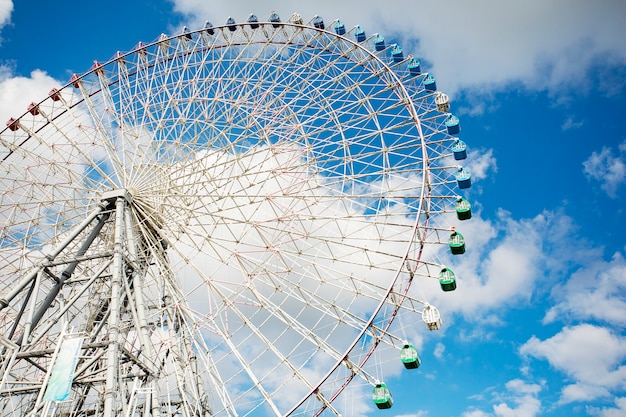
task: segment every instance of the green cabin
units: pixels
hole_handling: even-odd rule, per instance
[[[471,209],[471,205],[468,200],[467,200],[463,198],[459,198],[456,203],[455,208],[456,209],[457,217],[460,220],[466,220],[471,218],[472,216]]]
[[[452,254],[457,255],[465,253],[465,243],[463,235],[459,232],[453,231],[450,236],[448,243]]]
[[[419,367],[421,362],[420,361],[418,353],[414,346],[408,343],[403,346],[400,353],[401,359],[406,369],[415,369]]]
[[[439,279],[440,285],[443,291],[452,291],[456,289],[456,281],[454,272],[450,268],[444,267],[441,271],[439,275]]]
[[[391,408],[393,404],[393,400],[390,391],[384,383],[379,383],[375,385],[372,396],[374,402],[379,409],[387,409]]]

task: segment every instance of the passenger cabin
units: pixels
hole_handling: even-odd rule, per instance
[[[463,160],[467,158],[467,148],[466,144],[462,141],[458,139],[457,139],[452,146],[453,155],[455,160]]]
[[[193,38],[193,37],[189,29],[185,26],[182,31],[183,38],[187,40],[192,40]]]
[[[6,125],[10,130],[15,132],[16,131],[19,129],[19,121],[12,117],[6,122]]]
[[[211,36],[214,35],[214,31],[213,26],[210,21],[206,21],[204,26],[204,30]]]
[[[374,386],[372,397],[373,401],[379,409],[387,409],[391,408],[393,404],[393,400],[390,391],[384,383],[379,383]]]
[[[385,50],[386,47],[384,38],[382,35],[378,34],[377,34],[374,39],[375,50],[377,51],[381,51]]]
[[[100,76],[104,75],[104,70],[102,66],[98,61],[94,61],[94,63],[90,69],[96,73],[96,75]]]
[[[436,91],[437,86],[436,85],[436,81],[434,75],[430,74],[427,74],[424,79],[423,82],[424,88],[428,91]]]
[[[283,25],[280,24],[281,21],[279,15],[276,13],[274,12],[270,15],[269,20],[272,24],[273,28],[277,28]]]
[[[459,198],[456,203],[455,205],[455,209],[457,214],[457,218],[460,220],[466,220],[470,219],[472,215],[471,212],[471,205],[468,200],[467,200],[463,198]]]
[[[52,88],[48,94],[48,96],[54,101],[59,101],[61,98],[61,94],[59,90],[55,88]]]
[[[291,23],[295,23],[297,25],[302,25],[304,24],[304,20],[302,20],[302,15],[299,13],[293,13],[289,19],[289,20]]]
[[[315,16],[312,22],[314,27],[318,29],[325,29],[325,25],[323,19],[319,16]]]
[[[235,20],[231,17],[230,16],[227,20],[226,24],[228,28],[231,32],[233,32],[237,29]]]
[[[400,62],[404,60],[403,51],[400,45],[394,44],[391,51],[392,57],[394,62]]]
[[[293,13],[290,19],[291,22],[298,25],[303,25],[304,22],[302,16],[298,13]]]
[[[447,292],[452,291],[456,289],[456,280],[454,272],[450,269],[445,267],[440,271],[439,278],[439,282],[442,290]]]
[[[431,305],[426,305],[422,313],[422,318],[424,322],[429,330],[437,330],[441,327],[442,323],[441,319],[440,314],[437,308]]]
[[[334,31],[335,29],[336,34],[340,35],[344,35],[346,32],[345,25],[341,20],[337,20],[334,26]]]
[[[117,51],[115,54],[113,59],[117,62],[122,64],[126,63],[125,62],[124,54],[121,51]]]
[[[445,120],[445,124],[448,134],[453,135],[458,134],[460,131],[460,123],[459,118],[453,115],[449,115]]]
[[[28,107],[27,109],[29,113],[35,116],[40,114],[39,110],[39,106],[35,102],[31,102]]]
[[[457,183],[459,188],[464,189],[470,188],[471,186],[471,176],[469,172],[460,167],[457,172],[456,177]]]
[[[71,78],[70,77],[70,82],[73,86],[75,88],[79,88],[80,86],[80,78],[77,74],[73,74]]]
[[[463,235],[457,231],[453,231],[450,236],[448,242],[450,249],[452,254],[457,255],[465,253],[465,243]]]
[[[419,60],[413,57],[411,57],[408,63],[408,66],[409,72],[411,76],[416,76],[421,74],[421,64]]]
[[[365,41],[366,37],[365,31],[359,26],[356,26],[354,33],[355,38],[357,42],[361,42]]]
[[[419,367],[421,362],[420,361],[419,356],[417,351],[413,345],[408,343],[405,343],[400,353],[401,360],[403,364],[406,369],[415,369]]]
[[[170,43],[168,36],[164,33],[163,33],[159,36],[158,40],[159,42],[158,44],[159,48],[163,54],[167,54],[169,49]]]
[[[445,113],[449,111],[450,108],[449,99],[447,95],[441,92],[437,92],[435,99],[436,106],[438,111]]]
[[[251,14],[248,19],[247,22],[248,22],[251,29],[256,29],[260,26],[258,22],[258,18],[256,15],[252,14]]]

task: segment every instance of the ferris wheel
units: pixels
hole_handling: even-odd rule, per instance
[[[245,21],[225,23],[156,39],[94,66],[8,121],[0,140],[0,415],[149,416],[357,415],[370,408],[389,408],[394,404],[376,355],[390,351],[407,370],[419,367],[419,357],[409,338],[419,320],[431,331],[441,327],[440,313],[415,290],[430,279],[438,280],[444,292],[456,289],[453,270],[441,264],[438,248],[448,244],[453,255],[465,252],[464,237],[449,224],[471,218],[471,207],[462,195],[471,183],[469,172],[458,164],[468,155],[446,95],[437,91],[434,76],[422,71],[419,60],[377,34],[369,35],[359,26],[349,29],[338,19],[327,25],[319,15],[306,23],[298,13],[284,21],[273,12],[265,22],[252,15]]]

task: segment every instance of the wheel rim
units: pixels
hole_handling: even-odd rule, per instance
[[[399,310],[418,312],[422,303],[407,296],[415,275],[431,275],[421,253],[433,241],[430,216],[454,210],[453,178],[444,162],[454,141],[445,131],[446,114],[437,112],[434,96],[426,94],[420,77],[413,77],[384,51],[376,54],[372,37],[361,44],[323,29],[286,22],[277,27],[262,22],[257,30],[245,24],[215,27],[213,36],[201,30],[143,45],[76,78],[19,118],[19,129],[3,131],[2,185],[5,190],[0,211],[3,228],[1,295],[10,292],[10,282],[32,264],[41,271],[46,257],[94,210],[106,218],[96,240],[80,261],[78,276],[95,276],[84,295],[77,296],[85,277],[63,288],[73,307],[61,313],[63,302],[50,307],[30,331],[30,350],[56,347],[62,328],[53,321],[61,318],[78,332],[105,338],[91,328],[87,296],[96,297],[96,288],[112,291],[105,272],[93,274],[104,261],[113,263],[116,243],[128,249],[138,266],[121,254],[119,262],[141,272],[143,291],[133,291],[120,271],[119,289],[143,300],[133,313],[131,308],[119,306],[121,346],[129,346],[128,358],[143,355],[145,343],[162,360],[172,351],[185,358],[198,377],[187,375],[184,367],[163,367],[158,377],[117,382],[136,404],[147,406],[149,395],[135,388],[139,382],[162,394],[174,392],[178,406],[215,415],[248,414],[261,410],[276,414],[309,415],[328,410],[339,413],[333,402],[355,376],[371,384],[376,377],[366,361],[380,343],[402,347],[402,341],[389,329]],[[55,286],[54,278],[33,278],[9,300],[5,296],[0,328],[13,341],[26,331],[30,311],[42,310],[28,293],[49,294]],[[74,391],[86,407],[96,404],[94,382]],[[54,257],[73,256],[90,229],[85,229]],[[21,401],[4,403],[22,411],[37,392],[29,390]],[[143,339],[126,328],[140,324],[152,326]],[[37,371],[23,364],[23,375],[33,379]],[[38,357],[42,369],[48,369],[52,358]]]

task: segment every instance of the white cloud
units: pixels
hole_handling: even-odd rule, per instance
[[[61,85],[61,83],[40,70],[31,71],[30,77],[14,76],[9,68],[5,66],[0,66],[0,129],[3,129],[7,120],[12,117],[16,118],[27,111],[27,107],[31,102],[40,100],[46,97],[48,93],[53,87]]]
[[[0,28],[8,23],[12,12],[13,10],[13,4],[12,0],[0,0]]]
[[[515,404],[513,407],[504,402],[498,404],[493,407],[495,415],[499,417],[533,417],[537,415],[541,409],[541,403],[537,396],[541,390],[541,386],[537,384],[529,384],[519,379],[515,379],[507,382],[506,387],[511,396],[510,400]]]
[[[616,335],[606,328],[587,324],[581,324],[576,326],[566,327],[554,336],[543,341],[534,336],[525,343],[520,349],[521,354],[547,360],[553,367],[567,375],[574,383],[567,386],[563,389],[560,402],[565,403],[589,400],[607,395],[611,390],[623,387],[626,382],[626,367],[623,363],[626,353],[626,338]]]
[[[487,326],[484,327],[480,326],[476,326],[468,328],[460,328],[458,335],[459,340],[465,343],[480,342],[493,341],[497,337],[497,333],[495,331],[487,329]],[[487,323],[481,318],[481,324],[493,324],[497,325],[497,323]]]
[[[188,16],[190,26],[202,24],[206,18],[220,25],[231,15],[240,21],[246,19],[249,13],[254,12],[263,20],[275,9],[285,20],[294,11],[301,13],[306,20],[319,13],[329,23],[339,16],[349,28],[359,23],[369,33],[380,32],[390,40],[399,41],[408,52],[412,52],[431,63],[427,69],[435,74],[442,89],[452,94],[465,87],[503,86],[512,83],[520,83],[532,89],[557,88],[561,85],[581,81],[579,77],[599,62],[626,63],[626,27],[623,23],[626,16],[626,3],[620,0],[604,0],[599,3],[595,2],[556,0],[551,1],[533,0],[505,4],[496,0],[480,0],[469,2],[458,0],[430,3],[425,14],[425,3],[392,0],[382,3],[369,3],[365,8],[362,1],[350,0],[339,2],[328,0],[300,4],[296,7],[289,0],[257,1],[252,7],[247,0],[235,0],[219,3],[196,0],[172,0],[176,10]]]
[[[582,127],[584,125],[584,121],[581,121],[577,120],[572,116],[568,116],[564,121],[561,126],[561,130],[565,131]]]
[[[472,179],[476,180],[480,180],[488,177],[489,174],[497,172],[497,164],[496,159],[493,155],[493,149],[470,149],[468,157],[468,163],[466,166],[472,176]]]
[[[585,320],[590,319],[599,320],[618,326],[626,326],[626,318],[624,314],[626,310],[626,261],[621,254],[616,253],[610,261],[597,260],[573,273],[567,282],[554,288],[551,295],[559,302],[547,312],[543,322],[549,323],[558,320],[565,320],[574,319]]]
[[[455,228],[465,236],[466,250],[464,255],[448,259],[457,276],[458,287],[456,291],[444,293],[439,290],[432,294],[433,303],[448,314],[452,312],[462,313],[465,317],[474,320],[478,317],[482,317],[489,312],[506,305],[510,306],[527,302],[535,289],[536,281],[541,274],[541,267],[545,258],[542,252],[542,242],[549,226],[545,216],[541,215],[531,219],[515,220],[506,211],[500,211],[495,221],[483,220],[477,215],[467,222],[460,222]]]
[[[574,402],[588,402],[597,398],[608,397],[610,396],[610,392],[606,388],[595,385],[591,385],[582,383],[576,383],[564,386],[562,390],[560,403],[564,404]]]
[[[538,415],[541,410],[541,401],[537,398],[544,386],[538,384],[524,382],[520,379],[514,379],[509,381],[505,384],[506,392],[501,393],[493,392],[496,404],[493,405],[493,413],[488,413],[479,409],[470,409],[464,412],[460,417],[534,417]]]
[[[472,411],[467,411],[462,414],[461,417],[489,417],[493,415],[480,410],[470,410]]]
[[[442,359],[445,352],[445,345],[442,343],[438,342],[436,345],[433,353],[436,358],[441,359]]]
[[[588,407],[587,410],[591,415],[599,417],[623,417],[626,413],[626,397],[619,397],[615,399],[615,403],[616,407],[606,407],[600,408],[592,407]]]
[[[611,197],[616,198],[618,189],[626,182],[626,162],[623,155],[626,151],[626,141],[618,146],[618,154],[615,156],[611,148],[604,146],[600,152],[593,152],[591,156],[583,163],[583,168],[584,172],[589,179],[600,183],[600,187]]]

